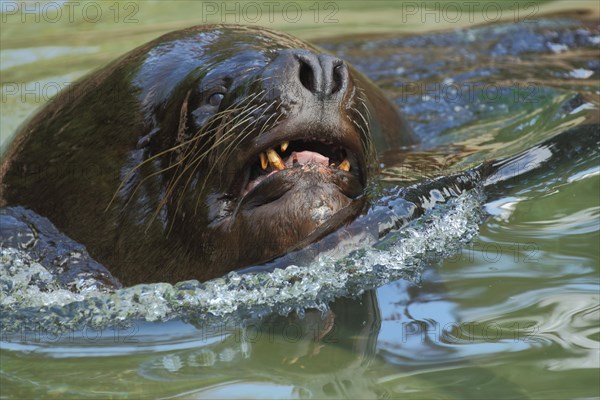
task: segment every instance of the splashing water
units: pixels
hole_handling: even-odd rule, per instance
[[[326,303],[339,296],[356,296],[367,290],[400,278],[416,280],[426,263],[452,254],[476,235],[481,218],[482,189],[476,188],[464,192],[429,210],[421,217],[403,229],[392,231],[374,245],[358,248],[342,259],[321,256],[306,266],[290,265],[286,268],[247,274],[232,272],[226,276],[203,283],[188,281],[173,285],[165,283],[143,284],[109,293],[91,289],[77,294],[61,288],[54,282],[51,273],[19,249],[1,249],[0,266],[0,308],[2,312],[5,333],[36,326],[54,327],[58,330],[85,325],[103,327],[133,320],[164,321],[174,318],[235,318],[256,317],[274,311],[284,315],[294,310],[300,314],[307,308],[327,309]]]

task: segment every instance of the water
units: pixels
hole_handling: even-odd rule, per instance
[[[262,398],[597,398],[600,394],[598,381],[600,328],[599,291],[600,174],[598,136],[599,56],[599,27],[567,15],[557,19],[540,19],[536,24],[504,24],[413,36],[390,35],[320,40],[319,44],[349,60],[391,94],[423,142],[412,153],[398,151],[382,154],[383,174],[372,190],[374,201],[370,220],[362,219],[348,235],[342,251],[328,252],[326,245],[291,258],[309,267],[257,271],[250,275],[235,274],[203,284],[196,283],[142,285],[110,294],[90,289],[82,295],[60,290],[42,268],[4,248],[2,255],[2,348],[0,354],[0,392],[6,398],[56,397],[61,398],[105,397]],[[50,44],[31,55],[47,72],[36,70],[31,79],[79,76],[98,42],[84,32],[80,44],[65,47]],[[513,158],[492,176],[470,176],[471,185],[442,202],[443,193],[424,189],[431,179],[476,168],[484,160]],[[425,215],[396,230],[414,210],[399,195],[408,197],[427,192]],[[31,66],[5,64],[5,60],[25,60],[2,48],[2,67],[5,83]],[[55,66],[64,55],[84,54],[82,61],[58,74]],[[18,115],[33,104],[8,103],[1,113]]]

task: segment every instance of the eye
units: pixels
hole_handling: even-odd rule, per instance
[[[214,93],[209,97],[208,102],[211,106],[218,107],[222,101],[224,97],[224,94],[222,93]]]

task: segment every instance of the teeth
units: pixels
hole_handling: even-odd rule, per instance
[[[268,163],[268,159],[266,154],[262,152],[259,155],[261,166],[262,169],[265,170],[267,169]]]
[[[282,152],[286,152],[284,151],[288,148],[289,142],[287,141],[281,143],[280,148]]]
[[[269,161],[276,169],[280,170],[284,170],[285,168],[283,161],[276,151],[272,149],[267,149],[266,153]]]
[[[347,158],[340,163],[340,164],[338,168],[347,172],[350,171],[350,164]]]

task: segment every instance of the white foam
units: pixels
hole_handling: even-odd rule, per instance
[[[106,326],[128,320],[164,321],[173,318],[194,315],[200,318],[211,315],[221,317],[237,313],[252,315],[274,311],[286,314],[292,311],[302,312],[305,308],[327,309],[325,303],[339,296],[353,296],[394,280],[418,276],[425,263],[451,255],[478,233],[482,196],[479,189],[468,191],[437,206],[401,230],[392,232],[374,246],[359,248],[340,261],[323,256],[307,266],[291,265],[284,269],[243,275],[233,272],[224,277],[204,283],[189,281],[173,285],[163,283],[139,285],[119,290],[110,294],[91,291],[83,294],[76,294],[58,287],[47,270],[35,263],[23,251],[12,249],[2,249],[0,274],[1,292],[1,308],[8,317],[4,324],[6,329],[22,329],[26,325],[53,324],[74,327],[83,324]],[[33,308],[40,312],[23,313]]]

